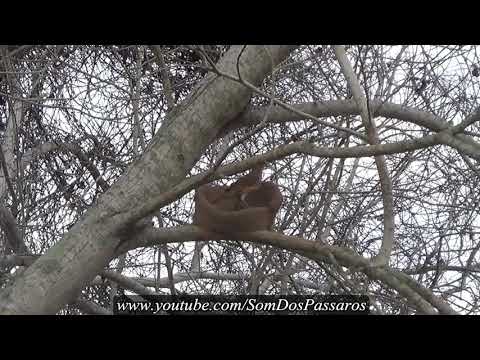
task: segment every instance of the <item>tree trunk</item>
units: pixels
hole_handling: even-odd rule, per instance
[[[74,301],[82,289],[106,266],[113,256],[116,247],[122,239],[118,230],[131,220],[128,210],[140,205],[148,199],[168,190],[184,178],[223,126],[236,117],[245,107],[251,95],[251,90],[239,83],[210,73],[169,120],[167,124],[154,138],[142,157],[128,169],[124,175],[114,184],[70,231],[31,266],[25,272],[12,286],[0,292],[0,314],[54,314],[66,304]],[[248,46],[242,51],[242,46],[235,46],[229,50],[217,65],[219,70],[237,77],[237,60],[241,52],[239,69],[242,79],[254,85],[259,85],[272,68],[287,57],[295,47],[291,46]]]

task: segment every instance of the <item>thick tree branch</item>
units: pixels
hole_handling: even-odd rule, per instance
[[[101,274],[106,278],[116,283],[126,289],[129,289],[140,295],[157,295],[155,292],[150,290],[144,286],[140,283],[128,277],[126,277],[115,271],[110,271],[106,270]]]
[[[378,254],[374,258],[374,264],[381,266],[388,264],[393,247],[394,239],[394,222],[393,205],[392,182],[387,166],[385,157],[382,155],[376,155],[375,160],[382,190],[384,213],[384,230],[382,243]],[[367,129],[368,138],[368,142],[373,145],[378,145],[380,142],[375,122],[369,108],[368,100],[362,91],[359,82],[347,57],[343,46],[336,45],[334,48],[337,59],[341,67],[342,71],[353,94],[353,96],[359,110],[364,127]]]
[[[387,267],[373,267],[371,261],[346,248],[326,245],[317,241],[309,241],[299,237],[289,236],[277,232],[259,231],[252,233],[237,234],[230,240],[246,241],[258,244],[268,245],[292,251],[311,259],[332,264],[332,255],[337,263],[354,271],[360,271],[370,278],[381,282],[397,291],[416,307],[420,313],[436,314],[435,308],[442,314],[457,314],[447,303],[435,296],[430,290],[423,287],[407,275]],[[170,228],[153,229],[155,228],[146,229],[119,248],[117,255],[129,250],[139,247],[150,247],[155,245],[179,242],[204,241],[204,231],[198,227],[189,225]]]
[[[393,143],[368,146],[356,146],[344,148],[340,148],[318,147],[309,142],[303,141],[281,146],[263,154],[250,157],[249,159],[218,168],[214,173],[207,172],[192,176],[186,179],[165,192],[151,198],[139,206],[130,210],[135,219],[139,220],[152,213],[161,207],[167,205],[202,184],[247,170],[261,163],[269,162],[280,159],[293,154],[300,153],[327,158],[355,158],[398,153],[421,149],[435,145],[441,144],[444,134],[443,132],[438,134],[426,136],[418,139]],[[480,159],[480,152],[477,157]]]
[[[70,231],[31,266],[15,282],[12,287],[0,291],[0,314],[32,314],[55,313],[65,304],[75,299],[83,288],[100,272],[112,257],[117,246],[127,237],[134,221],[138,220],[130,209],[137,208],[148,199],[165,192],[183,180],[210,143],[214,140],[221,128],[240,113],[245,107],[251,97],[251,90],[242,85],[212,74],[206,76],[198,86],[176,111],[172,121],[160,132],[156,134],[148,148],[139,160],[135,162],[117,182],[104,193],[98,201]],[[253,84],[259,85],[271,69],[271,59],[275,65],[286,59],[295,48],[294,46],[248,46],[242,55],[239,67],[244,78]],[[221,70],[230,73],[236,73],[238,55],[242,47],[234,46],[220,60],[218,66]]]
[[[462,152],[466,155],[478,160],[480,157],[480,144],[467,135],[457,132],[458,128],[450,126],[448,122],[444,119],[431,113],[398,104],[374,100],[370,102],[370,108],[374,117],[383,117],[396,119],[411,123],[435,132],[444,132],[444,142]],[[301,121],[307,119],[302,113],[308,113],[312,117],[328,117],[358,115],[359,113],[357,106],[354,100],[333,100],[329,101],[306,103],[290,105],[298,111],[293,112],[279,106],[273,108],[268,111],[268,106],[249,108],[239,116],[228,130],[234,130],[246,126],[251,126],[260,123],[263,118],[266,111],[270,112],[269,122],[274,123],[281,123]]]

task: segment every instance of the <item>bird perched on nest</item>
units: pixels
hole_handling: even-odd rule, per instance
[[[195,211],[193,219],[193,223],[207,232],[209,239],[227,239],[229,234],[241,232],[249,232],[263,230],[271,230],[277,213],[281,206],[283,197],[277,184],[270,182],[262,182],[263,164],[253,168],[247,176],[242,177],[230,186],[216,186],[208,184],[198,188],[195,195]]]

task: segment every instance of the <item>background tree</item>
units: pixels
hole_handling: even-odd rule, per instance
[[[0,241],[0,313],[112,313],[112,296],[117,293],[258,294],[368,294],[376,313],[478,313],[479,203],[478,46],[304,46],[296,48],[285,46],[140,46],[3,46],[0,64],[0,119],[1,125],[0,222],[3,235]],[[285,198],[273,232],[257,232],[222,241],[202,241],[199,229],[191,225],[194,189],[210,180],[228,184],[255,165],[267,161],[264,179],[278,182]]]

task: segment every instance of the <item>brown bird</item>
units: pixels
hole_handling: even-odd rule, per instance
[[[276,215],[282,203],[283,198],[277,184],[270,182],[261,182],[263,166],[257,166],[247,175],[241,178],[229,187],[205,185],[198,188],[195,197],[195,211],[193,219],[193,223],[206,231],[210,239],[226,239],[230,233],[247,232],[262,230],[271,230]]]

